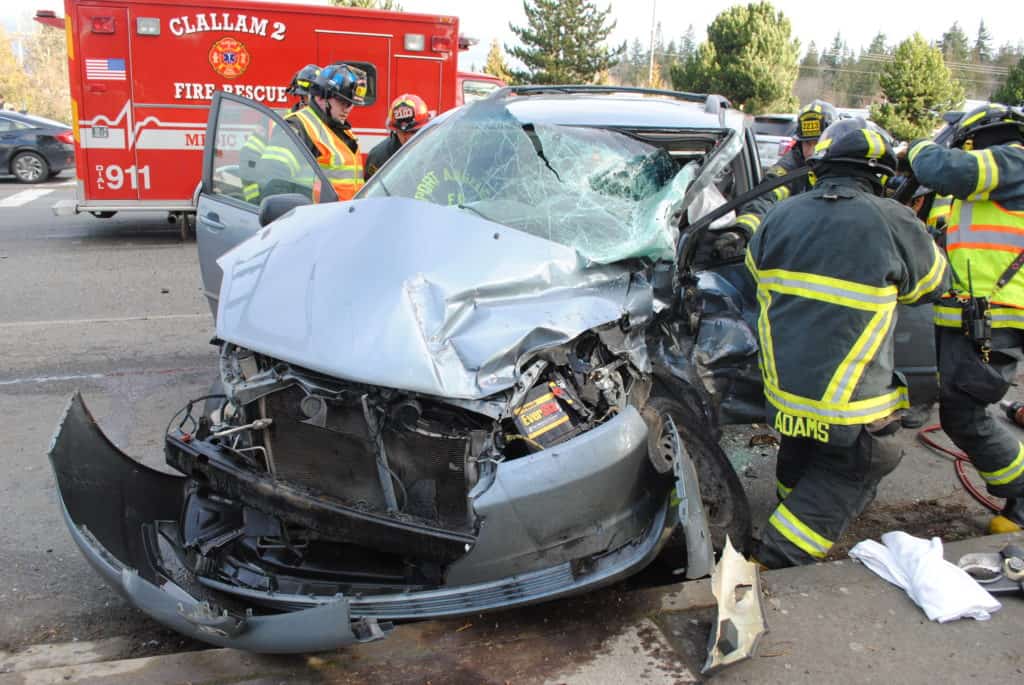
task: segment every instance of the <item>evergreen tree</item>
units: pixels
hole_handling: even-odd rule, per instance
[[[589,0],[524,0],[524,9],[527,19],[527,26],[510,25],[510,29],[518,38],[521,44],[513,47],[506,46],[506,50],[525,65],[525,69],[513,71],[513,76],[519,82],[541,84],[572,83],[591,83],[601,73],[616,64],[622,52],[622,48],[609,49],[603,44],[616,24],[608,21],[611,9],[600,10]]]
[[[820,58],[814,41],[812,40],[809,45],[807,52],[801,62],[800,66],[802,67],[817,68],[820,62]]]
[[[679,53],[682,60],[690,58],[696,52],[696,44],[694,27],[691,23],[687,29],[680,42],[680,46]]]
[[[861,55],[852,66],[849,76],[849,85],[847,93],[847,105],[861,107],[869,105],[879,93],[879,76],[885,64],[890,60],[889,49],[886,44],[886,34],[879,32],[873,39],[866,51],[862,51]]]
[[[966,62],[970,54],[968,37],[959,25],[959,23],[955,21],[951,27],[943,35],[937,46],[941,51],[944,60],[948,63],[962,63]]]
[[[329,4],[336,7],[348,7],[353,8],[376,9],[394,11],[403,11],[402,5],[396,0],[328,0]]]
[[[899,139],[908,140],[930,134],[940,120],[939,113],[959,107],[963,100],[963,87],[951,75],[943,60],[941,51],[936,47],[930,46],[920,34],[916,33],[896,47],[892,61],[884,64],[879,81],[887,102],[872,107],[872,118]]]
[[[1005,83],[993,93],[991,100],[1013,106],[1024,106],[1024,55],[1018,61],[1016,65],[1011,68],[1007,76]]]
[[[512,75],[505,60],[504,54],[500,45],[497,39],[493,39],[487,57],[484,72],[511,84],[513,82]]]
[[[984,64],[992,61],[991,36],[986,28],[983,18],[979,24],[977,36],[972,53],[972,58],[975,63]]]
[[[799,42],[792,38],[790,21],[767,1],[731,7],[719,14],[707,28],[708,40],[700,45],[694,58],[672,70],[671,79],[674,87],[683,90],[719,92],[749,113],[758,113],[770,110],[785,111],[795,108],[797,104],[792,92],[798,69]]]

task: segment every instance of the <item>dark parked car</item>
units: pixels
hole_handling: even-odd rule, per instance
[[[310,198],[331,199],[331,189],[302,142],[289,140],[299,165],[288,178],[261,177],[258,168],[238,168],[246,135],[289,126],[258,103],[218,91],[212,102],[197,220],[204,286],[216,310],[220,381],[211,398],[197,398],[172,419],[165,441],[167,462],[180,477],[146,468],[106,441],[77,394],[71,401],[50,452],[71,536],[92,565],[133,604],[169,627],[216,644],[269,652],[310,651],[386,637],[392,621],[481,612],[543,601],[597,588],[634,574],[660,557],[692,578],[708,574],[727,534],[742,549],[751,530],[745,493],[718,442],[718,419],[750,421],[762,416],[752,282],[740,261],[716,262],[697,246],[700,219],[761,180],[750,119],[716,96],[592,87],[508,88],[449,114],[401,148],[352,202],[312,204]],[[266,196],[258,206],[241,188],[255,181]],[[728,212],[710,227],[727,228],[734,218]],[[931,326],[916,343],[931,344]]]
[[[0,111],[0,173],[12,174],[22,183],[37,183],[55,175],[65,169],[74,167],[75,161],[73,133],[71,127],[61,123],[40,117],[8,111]]]
[[[796,119],[796,114],[764,114],[755,116],[754,127],[762,168],[766,169],[775,164],[778,159],[789,151],[795,143]]]

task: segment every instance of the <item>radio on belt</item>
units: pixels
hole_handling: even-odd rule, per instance
[[[529,440],[544,448],[557,444],[575,433],[576,427],[570,415],[574,403],[568,391],[555,381],[534,387],[526,396],[523,404],[512,411],[518,431]]]

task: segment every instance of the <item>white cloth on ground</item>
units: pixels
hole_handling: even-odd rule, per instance
[[[910,598],[923,609],[929,619],[943,623],[962,618],[986,620],[1002,606],[998,601],[962,569],[944,559],[941,539],[934,536],[930,541],[914,537],[902,531],[894,531],[881,535],[883,545],[873,540],[864,540],[850,550],[850,556],[860,561],[871,570],[889,582],[905,590]]]

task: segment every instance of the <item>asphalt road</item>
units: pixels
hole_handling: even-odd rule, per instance
[[[214,333],[210,312],[200,293],[195,243],[181,243],[177,230],[162,213],[120,214],[108,220],[90,216],[54,217],[50,208],[57,200],[73,198],[73,181],[66,172],[49,182],[31,186],[0,179],[0,414],[5,420],[6,447],[0,453],[0,557],[4,571],[0,584],[0,649],[34,643],[136,634],[141,643],[171,639],[147,620],[130,611],[84,562],[68,536],[56,505],[54,481],[46,458],[47,448],[68,395],[78,388],[110,438],[125,451],[155,466],[163,464],[161,435],[169,417],[191,397],[203,394],[211,381],[215,350],[207,343]]]
[[[0,179],[0,414],[5,420],[6,447],[0,455],[0,650],[15,650],[29,644],[129,636],[128,657],[195,647],[128,608],[91,570],[72,543],[58,511],[53,479],[45,453],[68,396],[78,388],[109,438],[124,451],[155,467],[163,467],[162,436],[168,419],[191,398],[204,394],[212,379],[216,352],[208,343],[214,332],[209,310],[201,295],[195,243],[182,243],[164,214],[120,214],[110,219],[53,216],[50,208],[56,201],[73,197],[72,180],[65,173],[50,182],[31,187]],[[949,464],[914,446],[912,433],[905,432],[909,455],[880,489],[878,500],[840,547],[844,549],[861,538],[898,528],[918,534],[962,537],[979,534],[984,511],[961,492]],[[749,427],[728,431],[724,444],[747,487],[756,523],[765,520],[774,505],[774,447],[748,445],[750,436],[767,432]],[[589,601],[622,601],[620,587]],[[560,602],[530,610],[558,616]],[[640,585],[664,581],[656,577],[633,582]]]

